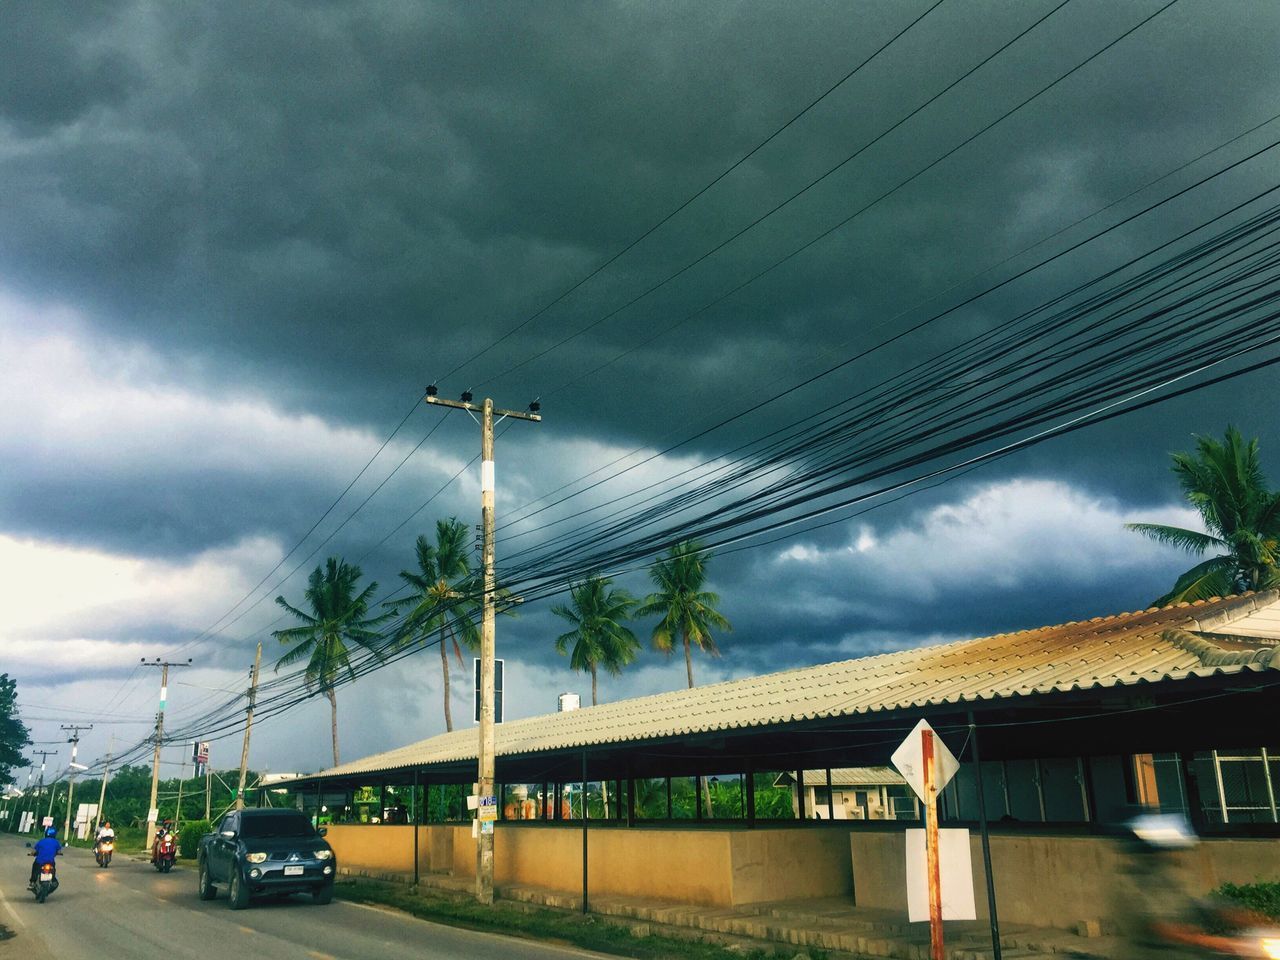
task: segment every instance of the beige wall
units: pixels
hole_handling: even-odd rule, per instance
[[[1000,920],[1073,929],[1080,920],[1108,920],[1111,882],[1123,865],[1123,849],[1115,840],[1098,837],[1048,836],[995,834],[991,839],[992,868]],[[895,831],[852,832],[850,839],[856,901],[860,905],[905,912],[905,854],[903,834]],[[1185,857],[1190,876],[1199,893],[1207,893],[1224,882],[1249,882],[1259,879],[1280,879],[1280,839],[1241,840],[1205,840]],[[974,888],[979,918],[987,917],[987,900],[980,839],[976,831],[970,835]]]
[[[833,826],[748,829],[599,827],[589,830],[589,880],[591,893],[642,897],[713,906],[850,895],[859,905],[905,912],[905,857],[902,831]],[[1099,837],[1000,833],[992,837],[992,857],[1000,916],[1005,922],[1074,928],[1079,921],[1108,919],[1109,879],[1120,869],[1121,851],[1115,841]],[[495,845],[495,877],[498,885],[532,885],[575,894],[581,892],[581,830],[579,825],[499,825]],[[1187,856],[1187,866],[1198,889],[1206,893],[1222,883],[1280,879],[1280,840],[1206,840]],[[342,868],[374,875],[411,875],[413,871],[413,828],[406,826],[330,826],[328,836]],[[419,827],[419,870],[474,877],[475,847],[468,824]],[[980,841],[975,831],[970,838],[978,916],[986,917],[987,907]]]
[[[360,873],[381,874],[412,874],[414,870],[413,859],[413,827],[400,825],[329,825],[325,836],[333,848],[340,868]],[[431,848],[423,842],[428,828],[421,827],[419,842],[419,870],[430,871]]]
[[[761,829],[737,831],[725,835],[731,838],[731,903],[740,904],[790,899],[817,898],[852,894],[852,872],[850,859],[846,851],[848,832],[835,826],[816,829]]]
[[[722,906],[782,899],[848,895],[852,887],[848,832],[838,827],[740,830],[601,827],[589,830],[589,880],[591,893],[659,898],[694,904]],[[495,879],[498,885],[523,883],[575,894],[582,890],[581,830],[579,825],[498,826],[495,847]],[[380,825],[330,826],[328,836],[343,869],[374,875],[412,874],[412,827]],[[419,828],[419,869],[423,872],[447,872],[462,878],[474,876],[475,845],[468,825],[425,825]]]

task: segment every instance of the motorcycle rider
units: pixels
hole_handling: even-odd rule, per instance
[[[1149,813],[1138,816],[1127,824],[1127,857],[1116,877],[1115,903],[1118,932],[1126,939],[1126,960],[1201,960],[1207,954],[1233,954],[1235,945],[1230,939],[1209,932],[1225,914],[1221,905],[1199,898],[1192,884],[1188,852],[1199,842],[1195,833],[1182,815]]]
[[[99,826],[95,838],[94,850],[96,854],[101,852],[101,847],[104,842],[113,842],[115,834],[110,822],[104,820]]]
[[[34,859],[31,870],[30,887],[35,889],[39,868],[45,864],[55,864],[55,859],[61,852],[64,846],[56,838],[57,831],[55,827],[51,826],[45,829],[44,837],[35,843],[32,855]]]

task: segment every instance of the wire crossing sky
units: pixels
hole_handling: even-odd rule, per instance
[[[68,720],[101,720],[79,752],[104,757],[111,728],[121,759],[142,754],[157,693],[139,658],[193,657],[165,718],[171,739],[237,737],[254,644],[265,643],[255,765],[286,771],[324,763],[328,719],[270,633],[290,624],[273,599],[299,604],[308,572],[331,555],[358,565],[381,604],[401,595],[415,540],[447,518],[478,520],[477,429],[467,416],[418,417],[426,384],[517,408],[540,397],[545,426],[497,436],[498,576],[526,602],[498,627],[511,717],[542,713],[581,682],[554,649],[553,598],[594,570],[643,596],[652,559],[675,540],[698,535],[712,548],[711,583],[735,629],[697,675],[719,679],[1141,607],[1165,591],[1191,558],[1125,532],[1126,521],[1195,522],[1168,470],[1169,454],[1232,424],[1258,441],[1273,478],[1280,436],[1272,411],[1276,339],[1280,10],[1188,0],[863,0],[790,6],[750,0],[733,6],[572,3],[555,8],[404,3],[272,11],[236,1],[207,9],[25,5],[0,38],[3,203],[0,207],[0,445],[0,562],[9,594],[0,628],[0,671],[15,677],[38,739]],[[438,650],[359,659],[340,691],[342,753],[353,757],[441,730]],[[681,685],[680,666],[651,651],[602,689],[607,700]]]

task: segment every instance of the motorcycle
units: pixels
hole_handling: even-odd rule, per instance
[[[43,903],[51,893],[55,891],[59,884],[57,879],[55,866],[50,862],[39,866],[36,880],[32,887],[37,903]]]
[[[97,842],[94,849],[95,858],[99,866],[103,868],[109,867],[112,858],[114,847],[114,842],[110,839],[104,839]]]
[[[170,831],[157,836],[153,851],[152,864],[159,872],[168,873],[173,866],[176,858],[176,841],[174,836]]]
[[[1245,960],[1280,960],[1280,929],[1259,927],[1214,934],[1197,932],[1168,938],[1168,942],[1183,948],[1190,947],[1207,957],[1236,957]]]

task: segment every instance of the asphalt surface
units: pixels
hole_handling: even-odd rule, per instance
[[[223,888],[215,901],[198,900],[194,863],[182,860],[168,876],[157,873],[147,862],[119,855],[106,870],[97,867],[89,850],[68,850],[59,859],[59,889],[40,905],[27,888],[30,865],[23,839],[0,834],[0,922],[14,936],[0,940],[0,957],[17,956],[32,960],[96,960],[122,958],[223,960],[228,956],[259,956],[279,960],[419,960],[435,958],[468,958],[474,960],[581,960],[601,955],[434,924],[393,911],[340,902],[318,907],[305,894],[278,900],[253,901],[247,910],[230,911]]]

